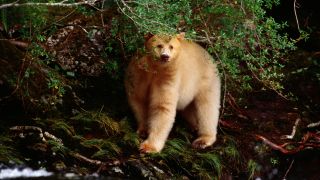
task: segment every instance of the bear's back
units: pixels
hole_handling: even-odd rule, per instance
[[[181,61],[180,66],[181,66],[187,70],[182,70],[194,75],[195,76],[199,75],[200,76],[211,75],[215,72],[216,66],[213,61],[213,59],[209,53],[203,48],[198,44],[191,41],[185,40],[181,42],[181,44],[180,61]]]

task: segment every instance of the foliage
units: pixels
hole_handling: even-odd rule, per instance
[[[178,138],[170,139],[167,142],[165,147],[161,153],[157,154],[152,154],[150,157],[159,161],[165,161],[167,165],[171,167],[175,167],[174,169],[177,175],[181,173],[182,174],[187,174],[193,177],[212,178],[218,179],[222,174],[225,167],[232,167],[236,173],[238,167],[241,163],[238,158],[239,158],[239,153],[234,146],[234,141],[230,138],[225,137],[225,143],[217,145],[214,149],[207,150],[203,152],[190,148],[190,144],[187,142],[192,140],[188,138],[188,141],[182,140],[179,136]],[[178,136],[184,135],[182,131],[178,131]]]
[[[55,68],[51,68],[52,62],[54,61],[52,57],[44,48],[41,44],[47,39],[46,34],[46,28],[51,21],[47,7],[29,6],[24,7],[19,7],[7,9],[1,9],[1,21],[7,34],[7,37],[15,39],[19,41],[28,42],[29,46],[25,47],[27,52],[24,56],[23,60],[21,59],[14,61],[22,62],[19,67],[14,67],[18,70],[12,74],[8,75],[8,79],[6,79],[14,89],[14,93],[21,99],[26,106],[26,109],[31,109],[34,111],[38,110],[41,112],[46,112],[57,108],[57,105],[62,104],[62,98],[65,93],[65,80]],[[1,4],[11,3],[13,1],[2,0]],[[14,49],[14,51],[20,51],[20,49]],[[39,2],[34,0],[28,2]]]
[[[149,32],[156,33],[167,33],[172,34],[176,33],[176,29],[178,28],[181,21],[189,21],[192,13],[189,1],[181,0],[183,1],[165,1],[153,0],[149,1],[140,0],[136,1],[128,2],[120,1],[116,1],[119,7],[122,2],[123,7],[120,7],[121,11],[136,24],[143,33]],[[129,2],[131,4],[125,4]]]
[[[131,57],[139,48],[143,47],[143,34],[149,33],[175,34],[182,31],[187,33],[188,38],[198,42],[208,50],[219,64],[227,90],[235,94],[255,88],[270,88],[282,95],[283,88],[281,82],[284,76],[282,69],[286,61],[283,56],[294,47],[294,41],[289,39],[286,34],[280,34],[280,31],[287,25],[278,23],[266,15],[266,10],[274,5],[279,4],[279,0],[255,1],[248,0],[240,1],[212,1],[198,0],[194,1],[186,0],[174,1],[146,0],[128,1],[118,0],[103,3],[105,14],[101,14],[101,20],[105,27],[94,26],[99,32],[104,33],[105,47],[101,52],[101,56],[105,59],[104,68],[105,72],[119,82],[123,77],[125,67]],[[12,11],[2,10],[2,22],[7,29],[11,29],[18,24],[23,25],[18,30],[22,38],[27,39],[33,42],[29,49],[31,55],[40,59],[35,62],[44,62],[43,66],[47,66],[51,68],[46,79],[48,88],[52,92],[50,96],[56,96],[49,99],[55,104],[60,103],[66,90],[63,77],[76,77],[75,71],[61,69],[52,55],[42,48],[41,44],[57,29],[55,17],[51,17],[52,9],[44,6],[16,7]],[[75,9],[87,18],[97,19],[99,13],[90,8],[80,6]],[[30,77],[30,72],[37,76],[37,72],[30,67],[26,72],[26,77]],[[92,39],[94,35],[93,30],[86,30],[82,27],[87,33],[88,38]],[[122,13],[116,13],[115,8]],[[239,92],[233,92],[235,88]],[[4,0],[2,4],[8,1]]]
[[[259,82],[263,87],[272,89],[281,94],[283,88],[280,82],[284,76],[281,70],[285,61],[284,56],[288,51],[295,48],[294,41],[290,40],[285,33],[283,36],[279,32],[287,25],[278,23],[272,18],[266,16],[266,9],[271,7],[275,4],[279,4],[279,0],[255,1],[248,0],[242,1],[208,1],[202,0],[192,1],[188,0],[174,1],[165,1],[155,0],[149,1],[145,0],[129,1],[124,1],[117,1],[120,11],[135,24],[139,32],[143,34],[149,32],[153,33],[172,34],[183,31],[187,32],[188,37],[205,45],[214,58],[220,63],[223,74],[230,91],[235,87],[241,87],[241,90],[251,90],[255,82]]]
[[[11,9],[4,9],[0,10],[1,12],[1,20],[4,26],[6,31],[12,31],[8,33],[18,33],[14,31],[19,31],[19,38],[22,38],[30,40],[35,40],[44,41],[43,37],[42,32],[41,32],[46,25],[49,18],[48,17],[48,9],[45,7],[32,6],[29,6],[25,7],[19,7]],[[12,1],[8,0],[1,0],[1,4],[12,3]],[[32,0],[28,2],[37,2],[36,0]],[[10,34],[11,36],[15,36],[14,34]]]

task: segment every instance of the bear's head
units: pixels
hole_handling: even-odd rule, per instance
[[[145,44],[147,53],[151,54],[154,60],[161,63],[166,63],[166,64],[175,60],[179,54],[180,50],[181,42],[184,38],[185,34],[181,33],[174,36],[162,35],[150,35],[150,34],[145,36],[146,41]]]

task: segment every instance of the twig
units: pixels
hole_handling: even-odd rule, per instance
[[[284,135],[280,138],[283,139],[293,139],[295,135],[297,127],[301,119],[299,118],[297,118],[293,127],[292,132],[290,135]]]
[[[266,138],[260,135],[255,135],[256,138],[263,141],[264,143],[268,145],[273,149],[277,150],[285,154],[288,154],[289,152],[289,151],[278,145],[272,142]]]
[[[307,127],[309,128],[313,128],[319,126],[320,126],[320,121],[317,122],[308,124]]]
[[[99,166],[99,165],[103,165],[104,163],[98,160],[96,160],[90,159],[80,154],[75,152],[76,153],[72,153],[70,152],[69,154],[74,157],[80,160],[87,162],[87,163]]]
[[[77,11],[75,10],[71,10],[68,14],[62,17],[56,21],[51,24],[50,26],[53,24],[57,24],[61,21],[67,18],[73,14],[73,13]]]
[[[87,34],[89,33],[85,28],[80,25],[75,25],[77,24],[73,25],[67,25],[70,26],[79,27],[81,29]]]
[[[229,93],[227,93],[226,97],[229,104],[238,114],[239,117],[244,119],[248,119],[248,115],[243,111],[241,109],[237,104],[236,101],[233,96]]]
[[[296,0],[294,0],[293,7],[294,5],[293,9],[294,7],[294,12],[296,20],[298,30],[300,31],[300,28],[298,19],[297,15],[296,8],[300,8],[298,7],[297,6]]]
[[[119,8],[119,9],[122,13],[123,14],[133,21],[133,22],[139,26],[143,27],[147,29],[149,28],[146,28],[143,24],[136,22],[138,21],[135,21],[133,17],[134,17],[145,20],[147,19],[144,17],[142,17],[134,12],[133,11],[131,7],[123,0],[116,0],[117,5]],[[167,29],[175,30],[175,29],[171,27],[166,24],[156,21],[149,19],[147,20],[151,23],[160,25],[169,28]],[[127,9],[131,14],[132,15],[127,14],[124,9],[126,8],[127,8]],[[121,7],[118,1],[120,1],[124,7],[124,8]]]
[[[307,132],[303,137],[301,141],[296,143],[294,142],[292,143],[288,142],[281,145],[278,145],[272,142],[266,138],[260,135],[255,135],[255,136],[258,140],[262,140],[265,144],[269,145],[272,149],[277,150],[285,154],[294,154],[308,148],[320,148],[320,139],[319,135],[315,133]],[[298,147],[294,148],[289,150],[284,147],[288,146],[290,145],[298,145]],[[312,137],[315,141],[316,139],[316,142],[312,141],[308,143],[306,142]]]
[[[264,85],[264,87],[265,87],[273,91],[279,95],[281,97],[286,100],[288,100],[288,98],[279,90],[278,90],[271,85],[259,78],[259,77],[250,66],[250,64],[246,61],[247,66],[250,71],[255,79]],[[253,56],[248,50],[247,52],[252,56]]]
[[[105,27],[105,24],[103,16],[103,11],[102,13],[101,11],[100,16],[102,27]],[[102,0],[101,7],[102,10],[104,8],[105,0]]]
[[[226,128],[236,131],[240,131],[242,129],[240,127],[234,124],[227,121],[223,120],[220,119],[219,121],[219,125],[220,125]]]
[[[199,35],[197,35],[196,39],[192,40],[195,42],[200,43],[206,43],[214,41],[216,38],[212,36],[210,37],[207,36],[207,37]]]
[[[213,45],[213,42],[212,42],[210,37],[207,31],[203,30],[201,31],[204,32],[206,36],[205,37],[207,41],[209,44],[209,45]],[[204,25],[207,27],[207,26],[205,23]]]
[[[49,139],[51,139],[59,143],[63,144],[61,139],[58,138],[51,134],[47,132],[44,132],[44,136]]]
[[[283,180],[286,180],[286,178],[290,170],[291,169],[294,162],[294,159],[293,159],[290,164],[290,165],[285,174],[283,178]]]
[[[246,14],[245,10],[243,6],[244,6],[243,3],[243,1],[241,0],[240,5],[240,7],[244,14]]]

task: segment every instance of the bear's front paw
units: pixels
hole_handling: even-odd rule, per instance
[[[157,148],[156,145],[155,145],[151,143],[146,140],[145,142],[144,140],[143,144],[142,142],[139,149],[141,153],[156,153],[161,151],[161,148]]]
[[[213,136],[201,136],[198,138],[194,141],[193,140],[192,146],[193,148],[200,149],[204,149],[208,147],[209,146],[210,146],[215,142],[216,138]]]

